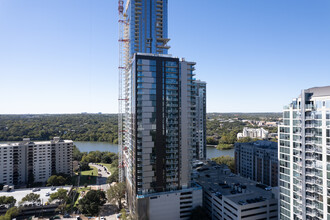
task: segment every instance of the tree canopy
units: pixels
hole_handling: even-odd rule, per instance
[[[12,196],[0,196],[0,205],[14,204],[16,203],[16,199]]]
[[[10,220],[17,216],[17,214],[18,216],[20,212],[18,208],[17,207],[13,207],[7,210],[5,215],[0,216],[0,220]]]
[[[33,140],[49,140],[55,137],[60,137],[63,139],[69,139],[75,141],[100,141],[113,143],[117,143],[118,133],[118,124],[117,115],[111,114],[72,114],[68,115],[65,114],[61,115],[0,115],[0,141],[20,141],[24,138],[30,138]]]
[[[119,173],[118,168],[114,169],[115,171],[112,173],[111,174],[107,179],[107,183],[110,184],[114,182],[118,182]]]
[[[22,198],[21,202],[30,202],[34,203],[42,201],[40,200],[40,196],[39,194],[31,193],[30,193],[28,194],[24,197]]]
[[[224,164],[228,166],[233,173],[235,170],[235,160],[234,158],[227,155],[228,156],[222,156],[210,159],[212,160],[219,164]]]
[[[99,190],[89,190],[83,198],[79,200],[78,207],[79,210],[84,214],[91,216],[95,216],[99,214],[100,206],[104,205],[106,203],[106,199],[107,200],[104,192]]]
[[[109,202],[113,202],[118,204],[119,211],[120,210],[122,209],[122,205],[121,200],[125,197],[125,193],[126,189],[125,183],[121,182],[115,185],[110,187],[111,188],[107,190],[107,194]]]
[[[236,141],[239,143],[245,143],[252,142],[260,140],[261,139],[256,138],[244,137],[241,138]]]
[[[54,200],[58,200],[57,199],[61,201],[62,202],[63,202],[68,199],[67,192],[68,194],[68,190],[64,189],[58,189],[57,192],[50,194],[49,202],[50,200],[50,202]]]
[[[47,183],[48,186],[60,186],[65,185],[66,181],[67,182],[66,178],[65,178],[62,176],[52,175],[52,176],[48,178]]]

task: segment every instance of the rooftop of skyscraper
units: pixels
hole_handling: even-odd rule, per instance
[[[310,93],[314,94],[311,96],[315,97],[330,96],[330,86],[326,86],[322,87],[313,87],[305,90],[306,93]],[[300,94],[299,98],[301,96]]]

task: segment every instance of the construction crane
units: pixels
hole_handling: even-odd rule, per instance
[[[124,143],[123,141],[125,130],[123,130],[123,122],[124,118],[123,115],[125,114],[124,110],[124,106],[127,99],[123,93],[125,86],[125,74],[126,74],[129,61],[128,59],[129,55],[128,48],[129,50],[128,27],[128,21],[127,17],[124,12],[124,0],[118,0],[118,8],[119,18],[118,22],[119,28],[119,36],[118,40],[119,44],[119,64],[118,68],[119,74],[119,81],[118,86],[119,90],[118,97],[118,142],[119,150],[118,148],[119,156],[119,162],[118,160],[119,168],[119,181],[122,182],[124,181],[124,159],[123,150],[128,148],[124,148]]]

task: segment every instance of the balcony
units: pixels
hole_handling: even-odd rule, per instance
[[[306,198],[310,200],[316,200],[316,197],[310,195],[306,195]]]
[[[316,134],[313,132],[311,133],[306,133],[305,136],[308,137],[312,137]]]
[[[306,104],[305,107],[306,112],[307,111],[311,111],[314,110],[314,105],[312,104]]]
[[[308,160],[315,160],[315,157],[313,156],[305,156],[305,159]]]
[[[313,147],[306,147],[305,150],[306,152],[310,152],[311,153],[315,152],[315,148]]]
[[[315,204],[311,203],[306,203],[306,207],[308,207],[312,209],[316,208]]]

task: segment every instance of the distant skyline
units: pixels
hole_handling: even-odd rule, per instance
[[[258,0],[242,1],[210,0],[206,1],[196,0],[169,0],[169,35],[171,48],[168,53],[176,57],[183,57],[187,60],[197,62],[196,71],[199,79],[207,82],[207,112],[281,112],[283,106],[289,104],[293,98],[298,96],[302,89],[330,85],[330,12],[330,1],[322,0],[317,1],[303,0],[276,0],[270,1]],[[118,79],[118,23],[117,1],[101,0],[59,0],[55,1],[33,0],[1,0],[0,6],[0,114],[79,113],[83,112],[96,113],[117,113]]]

